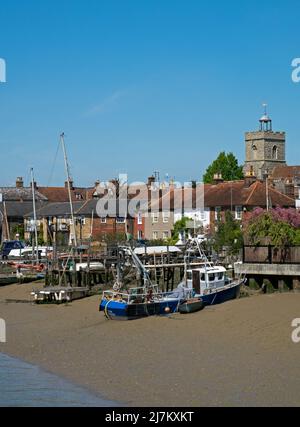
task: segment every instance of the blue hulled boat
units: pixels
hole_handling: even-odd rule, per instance
[[[176,291],[166,293],[160,292],[157,285],[152,284],[149,274],[145,267],[131,248],[126,246],[119,248],[123,253],[123,258],[131,258],[143,279],[143,286],[132,288],[126,291],[122,290],[123,287],[119,275],[113,289],[114,290],[104,291],[101,300],[99,310],[104,312],[105,316],[109,319],[114,319],[127,320],[156,315],[165,315],[176,312],[181,302],[190,296],[191,292],[185,292],[184,289],[177,289]]]
[[[131,288],[128,293],[121,293],[117,291],[104,291],[100,305],[100,311],[103,311],[107,318],[112,319],[128,320],[157,315],[164,315],[176,312],[180,303],[182,300],[182,296],[181,292],[163,293],[156,291],[154,285],[153,288],[147,289],[145,294],[145,288]]]
[[[213,305],[222,303],[239,297],[240,291],[240,286],[244,283],[243,279],[234,280],[227,277],[225,268],[221,266],[215,266],[210,263],[200,268],[187,271],[187,278],[185,286],[194,292],[194,296],[202,299],[204,305]]]

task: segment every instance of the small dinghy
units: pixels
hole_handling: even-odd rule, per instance
[[[178,310],[181,314],[193,313],[201,310],[204,308],[204,304],[201,298],[192,298],[194,299],[189,299],[185,301],[179,305]]]

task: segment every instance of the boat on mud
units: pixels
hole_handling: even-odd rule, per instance
[[[199,253],[203,263],[199,268],[188,269],[189,260],[186,261],[186,266],[185,280],[180,284],[178,288],[182,288],[185,292],[189,291],[193,293],[193,297],[201,299],[204,305],[205,306],[219,304],[226,302],[226,301],[238,298],[240,294],[240,287],[245,281],[245,277],[239,277],[236,279],[230,278],[225,267],[218,265],[216,265],[212,262],[208,260],[199,243],[196,240],[196,249]]]
[[[194,313],[202,310],[205,306],[202,299],[200,298],[192,298],[185,301],[184,301],[179,305],[178,310],[181,314],[185,314]]]
[[[180,304],[189,297],[191,297],[192,291],[187,292],[181,288],[171,292],[160,292],[158,286],[152,283],[148,272],[137,256],[134,252],[131,247],[118,248],[122,251],[124,257],[131,259],[143,279],[143,286],[139,287],[133,287],[126,290],[122,291],[122,283],[119,274],[117,281],[114,286],[113,290],[104,291],[101,300],[99,310],[104,312],[105,316],[109,319],[129,320],[156,315],[165,315],[177,312]]]

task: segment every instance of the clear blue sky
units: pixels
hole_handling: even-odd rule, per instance
[[[1,184],[13,184],[16,176],[28,177],[30,165],[34,167],[39,184],[60,184],[65,180],[61,150],[51,175],[60,132],[65,132],[72,173],[77,185],[90,185],[97,179],[107,179],[127,171],[130,180],[143,180],[155,170],[174,176],[178,180],[200,179],[204,170],[221,150],[233,151],[242,163],[244,159],[244,132],[257,129],[263,101],[268,103],[275,130],[285,130],[287,134],[287,159],[290,164],[300,164],[299,144],[300,134],[300,86],[291,81],[291,60],[300,56],[300,35],[299,31],[300,5],[298,0],[219,0],[213,1],[185,0],[1,0],[0,19],[0,57],[5,59],[7,64],[7,84],[0,84],[0,110]]]

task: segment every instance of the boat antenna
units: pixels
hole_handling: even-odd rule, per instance
[[[32,191],[33,205],[34,223],[34,229],[35,241],[36,259],[37,264],[39,263],[38,244],[38,243],[37,222],[35,196],[35,190],[34,171],[32,167],[30,171],[31,173],[31,181]]]
[[[75,246],[77,249],[77,241],[75,224],[74,215],[73,203],[72,202],[71,187],[70,182],[71,182],[69,166],[68,161],[64,139],[65,135],[63,132],[60,136],[63,152],[64,155],[65,169],[67,180],[68,191],[70,207],[72,223],[73,233],[73,237]]]

